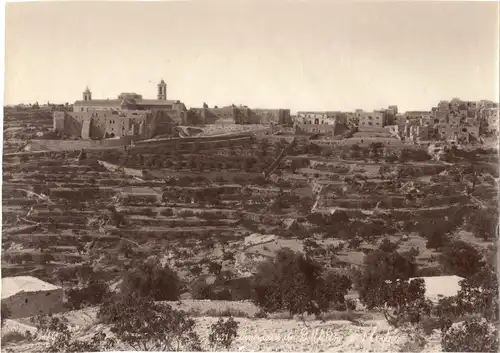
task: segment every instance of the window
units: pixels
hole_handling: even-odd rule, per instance
[[[372,122],[368,122],[368,125],[372,126],[373,125]]]
[[[25,298],[25,301],[24,301],[26,305],[28,302],[28,298]]]
[[[368,119],[371,120],[372,120],[372,116],[368,116]]]

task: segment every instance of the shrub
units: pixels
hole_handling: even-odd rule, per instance
[[[356,279],[356,285],[359,292],[360,301],[370,309],[383,306],[387,299],[395,289],[401,291],[406,290],[400,283],[400,288],[393,287],[393,283],[398,283],[397,280],[407,280],[415,275],[417,267],[415,261],[414,254],[405,253],[401,254],[395,251],[390,253],[378,250],[366,255],[364,259],[364,267],[363,271]]]
[[[219,274],[222,268],[222,265],[212,261],[209,264],[209,273],[216,275]]]
[[[194,329],[195,321],[187,316],[184,311],[175,310],[169,305],[155,303],[151,297],[140,297],[133,294],[126,295],[112,298],[101,306],[97,316],[104,322],[111,325],[111,332],[122,342],[136,350],[147,351],[153,350],[160,351],[200,351],[201,347],[199,338]]]
[[[232,344],[233,340],[237,337],[238,323],[231,316],[226,320],[219,318],[216,324],[211,325],[211,332],[209,338],[210,346],[217,349],[221,347],[227,349],[229,349]]]
[[[449,306],[453,308],[455,316],[462,316],[468,314],[479,314],[489,320],[498,321],[499,317],[499,310],[498,297],[499,293],[498,286],[498,280],[494,269],[489,267],[484,267],[482,270],[469,278],[463,280],[459,283],[461,288],[455,297],[447,298],[449,302]],[[442,310],[442,312],[451,316],[446,311]]]
[[[253,302],[264,311],[269,313],[284,310],[288,311],[291,315],[308,313],[317,315],[327,310],[331,301],[343,300],[343,296],[347,290],[347,280],[338,281],[339,278],[332,275],[322,276],[323,269],[319,264],[299,253],[295,253],[289,249],[282,249],[277,253],[276,257],[260,264],[254,279],[254,293]]]
[[[384,238],[382,242],[379,246],[379,250],[390,253],[398,249],[398,244],[394,243],[392,243],[388,238]]]
[[[121,288],[122,293],[135,293],[141,296],[151,296],[156,300],[177,300],[180,294],[181,282],[177,274],[166,265],[162,267],[157,259],[150,259],[144,263],[139,264],[134,270],[128,272],[124,278]]]
[[[104,300],[110,293],[109,288],[105,282],[101,281],[97,281],[91,280],[89,284],[83,288],[72,288],[67,291],[66,294],[68,301],[66,305],[72,310],[78,310],[84,307],[93,305],[97,305],[101,304]]]
[[[445,352],[498,352],[499,345],[498,342],[498,331],[496,327],[485,320],[479,320],[476,318],[472,318],[451,327],[442,334],[441,342],[442,348]]]
[[[116,342],[114,338],[109,338],[102,331],[97,333],[89,340],[78,340],[74,338],[67,324],[60,317],[49,317],[45,315],[32,318],[31,321],[37,329],[33,339],[41,335],[46,337],[50,337],[49,345],[47,348],[47,352],[52,353],[66,353],[89,352],[97,352],[107,350],[114,346]]]
[[[409,281],[399,280],[386,282],[385,291],[380,293],[385,302],[383,313],[389,324],[397,327],[403,323],[409,322],[413,324],[418,323],[423,315],[431,315],[432,303],[425,299],[425,284],[423,279],[416,279]]]
[[[426,335],[430,335],[435,331],[433,330],[438,330],[441,328],[440,321],[438,318],[432,316],[428,316],[426,315],[420,319],[418,326]]]
[[[471,245],[463,241],[457,240],[458,241],[449,242],[443,247],[441,255],[439,259],[444,269],[448,273],[452,273],[462,277],[468,277],[474,275],[481,269],[484,264],[482,260],[482,255]]]
[[[495,209],[495,211],[481,212],[482,211],[471,212],[469,215],[467,220],[470,228],[473,230],[475,236],[483,239],[486,241],[494,238],[497,230],[498,224],[498,214]]]

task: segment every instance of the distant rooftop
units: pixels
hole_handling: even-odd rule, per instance
[[[432,301],[437,301],[441,298],[449,297],[457,295],[460,288],[459,282],[464,278],[454,275],[451,276],[422,277],[419,277],[424,280],[426,289],[425,296]]]
[[[54,285],[43,281],[35,277],[29,276],[17,276],[15,277],[8,277],[2,278],[1,297],[3,299],[7,298],[22,292],[31,292],[48,291],[60,289],[60,287]]]

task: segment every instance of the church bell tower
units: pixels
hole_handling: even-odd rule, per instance
[[[92,94],[88,87],[86,87],[85,91],[83,93],[83,99],[84,101],[88,101],[92,100]]]
[[[157,99],[160,100],[166,100],[167,98],[167,86],[163,79],[162,79],[160,83],[158,85],[158,90]]]

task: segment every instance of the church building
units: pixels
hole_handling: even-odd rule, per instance
[[[73,112],[66,112],[62,111],[54,112],[54,131],[73,136],[80,137],[84,139],[97,139],[130,136],[141,138],[150,138],[158,134],[166,133],[175,125],[183,124],[187,118],[187,110],[184,104],[177,100],[167,100],[167,85],[162,79],[158,86],[157,99],[143,99],[142,95],[135,93],[120,93],[116,99],[94,99],[88,86],[83,93],[83,100],[76,100],[73,106]]]

